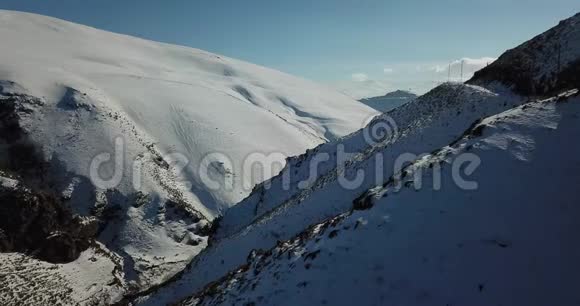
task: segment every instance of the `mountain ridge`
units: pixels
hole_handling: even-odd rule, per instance
[[[532,38],[516,48],[508,50],[492,64],[478,71],[474,75],[467,83],[476,85],[493,86],[494,82],[502,84],[520,94],[528,96],[540,96],[553,95],[559,92],[579,87],[580,83],[580,32],[578,24],[580,23],[580,12],[562,21],[557,25],[549,30]]]
[[[382,96],[366,98],[359,100],[362,103],[377,110],[382,112],[386,112],[398,107],[412,100],[417,98],[418,96],[413,93],[409,91],[401,90],[397,90],[388,93]]]

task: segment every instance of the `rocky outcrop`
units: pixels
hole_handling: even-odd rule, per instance
[[[18,252],[32,255],[39,259],[54,263],[61,263],[73,261],[91,245],[98,229],[96,220],[73,215],[69,207],[50,188],[50,183],[46,176],[48,165],[21,125],[21,117],[32,112],[34,107],[42,104],[41,100],[25,95],[12,93],[9,89],[15,84],[4,82],[0,84],[0,226],[0,252]]]
[[[477,85],[487,86],[499,83],[511,89],[518,94],[526,96],[550,96],[566,90],[580,87],[580,13],[572,17],[562,21],[556,26],[521,45],[504,53],[499,59],[492,64],[475,73],[473,78],[466,83]]]
[[[17,174],[28,183],[38,186],[46,184],[45,179],[45,175],[48,165],[43,159],[41,153],[30,140],[28,135],[22,127],[20,122],[23,115],[30,114],[35,106],[42,105],[42,100],[30,96],[11,93],[7,88],[6,82],[0,82],[0,169]]]
[[[54,263],[61,263],[73,261],[85,250],[90,246],[97,231],[97,222],[93,219],[74,216],[69,209],[56,197],[50,193],[40,192],[34,192],[20,185],[12,186],[3,183],[0,187],[0,252],[18,252],[32,255],[39,259]]]

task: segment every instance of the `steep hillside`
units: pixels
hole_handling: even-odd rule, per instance
[[[414,101],[376,118],[364,129],[337,142],[325,144],[298,157],[289,159],[288,164],[281,174],[266,182],[257,186],[250,196],[226,212],[210,242],[210,246],[199,255],[177,280],[160,289],[148,298],[141,299],[144,305],[167,304],[203,288],[208,283],[217,279],[243,264],[251,251],[255,249],[270,249],[280,241],[290,239],[309,226],[349,210],[355,200],[370,188],[387,180],[393,173],[396,160],[403,154],[412,154],[410,161],[420,155],[434,151],[457,139],[477,120],[517,105],[522,101],[515,96],[499,96],[482,88],[457,84],[448,84],[439,87]]]
[[[57,199],[63,209],[98,222],[95,239],[121,258],[116,268],[121,271],[122,287],[130,292],[137,292],[161,283],[184,268],[187,263],[206,246],[213,218],[248,195],[254,185],[274,175],[283,167],[286,157],[300,154],[320,144],[358,130],[367,118],[377,112],[339,93],[276,71],[195,49],[159,43],[103,31],[44,16],[0,10],[0,166],[0,170],[17,179],[34,194],[46,194],[49,199]],[[278,166],[260,177],[245,167],[247,159],[260,161],[269,157]],[[1,223],[6,224],[14,206],[3,208]],[[47,234],[59,231],[59,226],[47,227]],[[31,250],[11,248],[33,256]],[[73,257],[84,256],[80,249]]]
[[[580,87],[580,12],[574,16],[561,22],[553,28],[537,36],[525,43],[504,53],[500,58],[490,65],[475,73],[472,79],[467,83],[484,86],[488,86],[494,83],[500,83],[520,94],[528,96],[543,96],[553,94],[568,89]]]
[[[367,127],[337,142],[325,144],[298,157],[289,159],[288,165],[281,174],[266,182],[257,186],[256,191],[225,214],[216,237],[228,236],[240,228],[281,207],[298,198],[297,202],[309,201],[317,189],[326,189],[329,184],[340,185],[339,178],[343,177],[351,180],[360,169],[372,169],[364,173],[371,173],[377,160],[377,154],[381,154],[386,168],[382,175],[388,177],[391,173],[389,168],[400,154],[408,152],[418,154],[431,152],[455,139],[476,120],[520,103],[519,96],[501,96],[479,87],[456,84],[445,84],[401,107],[373,119]],[[360,187],[341,191],[337,190],[337,197],[346,196],[346,202],[357,195],[357,191],[373,181],[375,177],[369,177],[369,182],[365,181]],[[328,161],[318,161],[324,156],[328,156]],[[344,152],[341,156],[335,153],[340,150]],[[315,176],[310,171],[315,169]]]
[[[247,295],[230,286],[234,283],[248,283],[235,277],[227,281],[234,271],[241,271],[244,278],[251,282],[260,278],[259,271],[252,270],[253,277],[245,273],[248,256],[254,257],[257,250],[270,250],[301,233],[308,227],[343,214],[352,209],[369,209],[372,205],[373,194],[390,184],[392,178],[401,167],[448,152],[448,148],[479,134],[483,128],[480,124],[486,118],[531,101],[526,95],[519,95],[509,90],[510,84],[491,80],[479,86],[448,83],[440,86],[415,100],[375,118],[363,129],[335,142],[324,144],[300,156],[289,159],[286,166],[279,175],[255,187],[251,195],[225,213],[207,247],[176,280],[149,294],[136,299],[141,305],[154,305],[172,303],[201,290],[209,290],[210,299],[217,291],[217,302],[231,303],[226,292],[231,289],[234,298],[241,297],[241,302],[273,304],[293,301],[289,295],[278,295],[282,289],[296,286],[286,282],[264,284],[264,291],[254,297],[251,285]],[[457,197],[457,201],[443,205],[465,205],[477,195],[488,201],[501,194],[487,189],[482,193],[457,192],[453,186],[448,189],[435,192],[422,191],[419,203],[433,197],[436,204],[444,200],[448,191],[451,198]],[[534,143],[504,136],[503,142],[495,144],[529,162],[528,152]],[[494,182],[490,175],[505,176],[508,161],[503,161],[496,167],[492,165],[484,178],[488,182]],[[340,277],[352,279],[357,272],[346,268],[351,262],[341,256],[338,267],[345,267]],[[371,248],[378,240],[365,240],[359,237],[368,247],[362,256],[361,265],[375,254]],[[312,277],[328,280],[319,286],[332,284],[331,278],[338,276],[330,272],[332,267]],[[564,42],[568,34],[577,31],[578,23],[564,22],[567,26],[560,33]],[[527,201],[527,197],[521,197],[525,187],[514,186],[514,194],[508,201]],[[302,268],[292,265],[279,271],[289,279]],[[412,237],[407,233],[393,244],[393,248],[398,249],[415,242],[402,239]],[[427,248],[432,246],[417,238],[417,248]],[[547,150],[560,138],[556,137],[541,149]],[[432,222],[439,215],[431,214],[425,217],[426,222]],[[563,200],[574,199],[573,190],[569,190]],[[317,289],[327,296],[331,292],[314,286],[312,297]],[[225,281],[214,286],[208,285],[227,275]],[[372,298],[378,297],[367,291],[370,287],[360,291]],[[507,178],[496,179],[508,188]],[[547,199],[539,195],[543,190],[536,190],[538,201]],[[265,290],[269,296],[278,296],[270,300],[265,299]],[[375,260],[379,262],[384,254],[379,252]],[[573,128],[564,131],[565,135],[572,135]],[[318,255],[314,254],[305,256],[306,261]],[[577,114],[573,110],[570,116],[573,120]],[[382,304],[374,300],[365,300],[361,301]],[[572,153],[566,161],[574,161]],[[415,199],[410,196],[408,202],[413,203]],[[443,247],[440,252],[452,251]],[[542,124],[532,120],[529,124]],[[337,295],[353,303],[343,295]],[[520,69],[516,62],[514,70]],[[411,219],[405,217],[403,224]],[[536,119],[544,118],[539,113]],[[388,264],[398,265],[396,261]],[[350,291],[343,289],[345,295]],[[513,113],[503,114],[508,117]],[[561,215],[554,215],[555,220]]]
[[[61,199],[46,191],[34,191],[24,185],[20,179],[0,170],[0,248],[0,304],[5,305],[108,305],[121,299],[126,290],[123,272],[123,258],[111,252],[104,246],[94,240],[98,227],[96,218],[73,216],[68,208],[62,204]]]
[[[215,283],[209,285],[197,295],[183,301],[179,305],[290,305],[301,304],[348,305],[575,305],[580,299],[576,286],[580,273],[578,234],[580,230],[580,210],[576,202],[580,194],[576,185],[580,178],[580,145],[574,140],[580,131],[580,100],[577,89],[572,97],[561,97],[527,104],[484,119],[472,128],[458,141],[409,165],[390,183],[368,190],[371,204],[367,210],[354,210],[329,219],[266,251],[253,252],[246,263]],[[468,154],[479,158],[481,166],[467,178],[477,184],[477,190],[466,190],[455,182],[454,165]]]
[[[11,306],[16,305],[110,305],[121,299],[125,291],[122,270],[117,269],[122,259],[107,251],[104,246],[97,244],[81,254],[77,259],[69,263],[54,264],[32,258],[21,253],[0,253],[0,276],[0,300],[3,305]]]

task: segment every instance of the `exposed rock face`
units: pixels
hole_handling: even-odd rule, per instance
[[[72,215],[71,211],[63,205],[59,199],[50,194],[41,192],[33,192],[26,188],[20,186],[10,187],[2,185],[0,189],[0,252],[16,252],[27,253],[46,261],[56,263],[61,263],[73,261],[85,250],[90,246],[97,231],[97,224],[95,220]]]
[[[2,86],[0,98],[0,182],[0,248],[0,252],[18,252],[30,254],[42,260],[55,263],[61,263],[73,261],[78,257],[80,253],[88,248],[97,232],[97,222],[92,219],[74,216],[62,200],[47,188],[46,171],[47,165],[20,125],[20,116],[29,112],[30,105],[42,104],[42,101],[25,95],[12,94],[6,91],[7,86]],[[3,172],[18,174],[18,180],[7,178]]]
[[[487,67],[475,73],[474,77],[467,82],[470,84],[487,86],[493,83],[498,82],[510,88],[518,94],[529,96],[550,96],[559,92],[580,87],[580,13],[572,17],[562,21],[555,27],[537,36],[525,43],[504,53],[499,59]]]
[[[43,104],[41,100],[29,96],[7,93],[5,87],[0,87],[0,169],[19,174],[27,183],[31,183],[38,186],[44,183],[46,169],[47,165],[36,148],[29,139],[28,135],[24,131],[20,124],[20,116],[31,112],[31,106]]]

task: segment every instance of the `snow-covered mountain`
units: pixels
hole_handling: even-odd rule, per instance
[[[504,55],[465,84],[446,83],[417,98],[382,114],[337,94],[279,73],[196,50],[143,41],[34,15],[2,12],[0,24],[9,24],[13,31],[0,30],[0,35],[27,52],[0,45],[0,109],[2,145],[6,152],[0,159],[0,200],[17,191],[22,208],[48,218],[40,234],[58,232],[45,239],[87,248],[72,263],[47,263],[47,258],[23,256],[18,250],[3,254],[0,272],[12,277],[0,283],[0,301],[17,304],[62,301],[67,304],[197,305],[359,304],[428,305],[573,305],[580,300],[575,288],[580,270],[576,241],[580,223],[575,203],[580,194],[575,186],[580,178],[580,146],[573,140],[580,131],[580,83],[573,72],[580,57],[578,15]],[[242,162],[244,153],[267,146],[263,153],[281,150],[289,157],[279,174],[255,186],[251,192],[204,189],[194,170],[186,171],[194,186],[187,186],[170,168],[165,153],[176,152],[198,156],[197,148],[211,148]],[[114,135],[125,133],[126,160],[143,159],[139,191],[128,180],[109,190],[91,188],[85,157],[115,148]],[[220,154],[209,160],[214,181],[240,175]],[[27,49],[34,43],[16,33],[41,31],[48,55]],[[569,47],[555,71],[542,46],[557,45]],[[48,211],[39,210],[37,204],[47,190],[59,190]],[[230,126],[246,133],[242,138],[223,136]],[[86,247],[86,235],[96,229],[100,239]],[[360,131],[356,127],[364,117],[375,115]],[[533,81],[533,92],[517,85]],[[31,226],[14,222],[14,227],[29,231]],[[193,165],[204,165],[203,158],[192,157]],[[57,209],[59,203],[72,206],[72,211]],[[550,76],[550,85],[543,86],[542,74]],[[115,172],[104,164],[104,178]],[[51,245],[38,251],[42,254],[55,251]],[[30,70],[43,62],[47,69]],[[134,171],[133,164],[121,166],[127,171]],[[11,232],[6,242],[19,236]]]
[[[377,111],[330,89],[269,69],[195,49],[165,44],[107,32],[53,18],[32,14],[0,10],[0,172],[1,179],[15,182],[16,189],[2,191],[4,203],[10,193],[25,189],[30,195],[20,200],[33,209],[47,193],[56,205],[70,207],[72,211],[62,214],[78,214],[87,218],[84,222],[98,225],[96,232],[100,246],[91,246],[87,252],[98,252],[103,247],[114,254],[109,277],[120,277],[119,286],[124,291],[140,291],[163,281],[178,272],[205,247],[213,218],[248,195],[254,185],[274,175],[283,167],[286,157],[302,154],[308,149],[358,130]],[[59,210],[46,212],[48,220],[40,239],[50,239],[53,232],[62,232],[63,242],[76,241],[76,234],[68,231],[70,222],[61,220]],[[34,252],[35,245],[9,243],[22,237],[22,231],[0,234],[11,252]],[[245,167],[248,160],[267,160],[280,168],[259,176]],[[12,217],[7,209],[2,211],[0,222]],[[81,257],[82,264],[94,265],[84,252]],[[75,291],[92,291],[78,286]]]
[[[179,279],[169,284],[144,301],[143,305],[169,304],[200,290],[209,283],[244,265],[249,254],[256,249],[268,250],[285,240],[291,239],[310,226],[350,210],[357,198],[395,174],[393,164],[403,154],[422,154],[434,151],[456,140],[479,118],[495,114],[523,102],[516,96],[501,96],[479,87],[456,84],[446,84],[390,112],[378,117],[368,126],[338,142],[327,143],[301,156],[289,159],[288,165],[280,174],[264,184],[258,185],[250,196],[226,212],[210,242],[210,246],[201,253],[183,273]]]
[[[255,183],[249,173],[242,173],[239,162],[249,154],[257,152],[279,152],[289,156],[300,154],[307,149],[329,140],[333,140],[357,130],[374,111],[336,92],[276,71],[195,49],[158,43],[111,33],[43,16],[5,11],[0,11],[0,80],[16,82],[25,94],[40,98],[47,104],[42,108],[44,125],[34,124],[40,131],[33,135],[44,146],[48,156],[56,155],[66,162],[71,171],[86,176],[87,160],[100,153],[112,151],[113,137],[117,134],[125,135],[128,147],[133,138],[146,145],[153,144],[160,153],[177,152],[186,155],[191,165],[183,172],[197,181],[201,181],[195,170],[203,162],[216,162],[212,159],[203,160],[210,153],[222,153],[234,162],[231,169],[226,165],[222,171],[234,177],[233,192],[200,191],[192,195],[204,208],[213,214],[237,202],[247,194],[241,188],[243,180]],[[75,121],[67,116],[77,113],[81,116],[103,116],[94,123],[85,120]],[[91,144],[72,144],[65,137],[90,138]],[[129,155],[139,153],[137,148],[127,148]]]
[[[215,283],[211,283],[196,295],[182,301],[179,305],[292,305],[300,304],[351,305],[574,305],[580,297],[576,285],[580,280],[580,247],[577,242],[580,229],[577,183],[580,179],[580,146],[577,141],[566,142],[561,139],[574,139],[580,131],[580,98],[576,89],[572,97],[563,97],[528,103],[484,119],[453,144],[426,156],[404,168],[405,182],[399,191],[395,181],[370,190],[366,196],[374,204],[366,210],[352,210],[312,226],[289,240],[278,243],[273,249],[253,251],[245,263]],[[465,154],[472,154],[480,159],[481,167],[468,178],[479,185],[476,193],[461,189],[453,180],[453,164]],[[415,173],[422,177],[422,188],[415,189]],[[440,184],[442,189],[438,192],[435,184]],[[437,176],[443,180],[434,184]]]
[[[579,180],[577,146],[561,142],[580,132],[577,89],[542,101],[510,91],[511,83],[475,77],[471,83],[485,85],[444,84],[413,101],[375,118],[365,128],[338,141],[324,144],[288,161],[286,168],[277,176],[257,186],[251,195],[225,213],[209,245],[178,278],[146,296],[134,300],[143,305],[167,304],[182,300],[184,304],[280,304],[312,302],[324,304],[465,304],[471,305],[506,304],[544,305],[549,297],[557,295],[555,301],[564,303],[579,299],[571,285],[580,267],[573,261],[579,250],[572,242],[580,226],[575,209],[570,206],[580,195],[571,182]],[[465,170],[478,185],[477,189],[455,185],[451,178],[464,168],[454,166],[452,161],[467,158],[479,160],[479,171]],[[419,191],[411,191],[417,169],[423,169],[424,185]],[[566,21],[565,34],[578,31],[577,15]],[[435,169],[440,169],[441,182],[431,184]],[[489,66],[490,71],[502,65],[509,71],[509,65],[499,61]],[[551,37],[569,45],[570,35]],[[562,272],[566,286],[552,280]],[[528,52],[525,44],[508,53]],[[540,66],[542,56],[529,58]],[[524,271],[527,267],[537,272],[535,276]],[[399,193],[392,192],[400,185],[406,187]],[[562,88],[580,87],[580,82]],[[432,184],[445,186],[438,190]],[[556,191],[559,185],[566,191]]]
[[[360,102],[381,112],[386,112],[398,107],[418,97],[411,92],[402,90],[396,90],[388,93],[383,96],[361,99]]]

